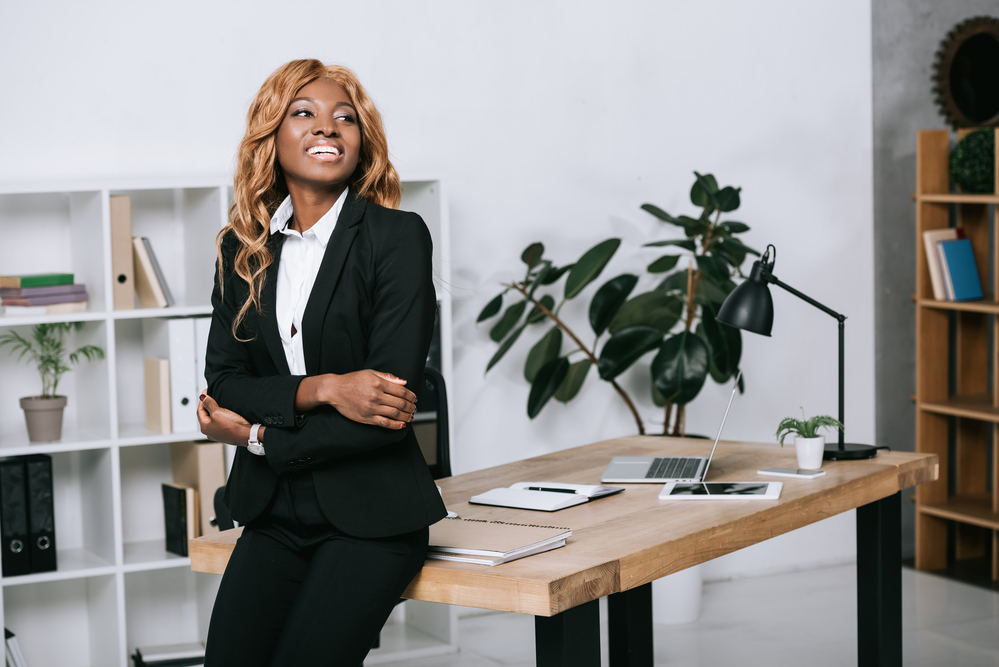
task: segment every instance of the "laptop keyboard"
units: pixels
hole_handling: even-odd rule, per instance
[[[677,479],[692,478],[695,474],[702,458],[673,457],[656,457],[653,461],[645,477],[648,479]]]

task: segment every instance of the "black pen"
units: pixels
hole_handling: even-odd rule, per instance
[[[572,489],[557,488],[535,487],[527,487],[527,490],[563,493],[576,494],[576,491]]]

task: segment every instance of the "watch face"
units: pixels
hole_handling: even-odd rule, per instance
[[[250,453],[259,456],[263,456],[265,453],[264,447],[259,444],[251,444],[247,446]]]

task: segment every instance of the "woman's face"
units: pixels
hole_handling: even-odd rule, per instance
[[[276,141],[277,158],[290,188],[297,186],[310,188],[331,186],[338,189],[346,184],[358,165],[362,140],[356,111],[345,90],[331,79],[318,79],[302,87],[292,101],[277,132]]]

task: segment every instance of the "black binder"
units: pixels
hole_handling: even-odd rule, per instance
[[[30,538],[30,559],[32,572],[43,572],[57,569],[54,516],[52,461],[50,455],[38,454],[23,457],[26,467],[28,507],[28,526]]]
[[[2,553],[2,575],[7,577],[31,573],[28,525],[28,515],[26,489],[26,473],[24,460],[16,457],[0,459],[0,533]]]
[[[165,547],[167,551],[184,557],[188,557],[188,509],[186,488],[175,484],[162,483],[162,490],[164,507],[166,542]]]

